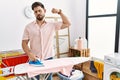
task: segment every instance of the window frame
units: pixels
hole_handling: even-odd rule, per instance
[[[116,26],[115,37],[115,41],[114,52],[117,53],[118,53],[119,49],[119,40],[120,26],[120,0],[118,0],[117,7],[117,13],[115,14],[110,14],[98,15],[94,15],[90,16],[88,15],[89,11],[88,8],[89,10],[89,0],[86,0],[86,36],[85,36],[88,42],[87,45],[88,48],[89,44],[89,39],[88,32],[89,34],[88,30],[89,32],[88,28],[89,30],[88,26],[89,28],[88,24],[89,25],[88,19],[89,21],[89,18],[93,18],[102,17],[109,17],[116,16]]]

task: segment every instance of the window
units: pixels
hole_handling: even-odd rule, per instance
[[[117,12],[117,0],[89,0],[89,5],[88,3],[89,7],[88,5],[89,10],[88,14],[89,12],[89,16],[93,15],[97,15],[108,14],[116,14]]]
[[[117,3],[118,0],[87,0],[87,9],[86,13],[87,11],[86,18],[86,28],[87,34],[86,32],[86,37],[88,40],[88,46],[91,50],[91,56],[102,57],[107,54],[111,54],[115,52],[115,48],[118,50],[118,46],[116,47],[115,46],[119,43],[116,40],[116,38],[120,38],[118,37],[119,35],[116,36],[116,29],[119,28],[119,25],[116,24],[119,24],[118,19],[118,15],[117,17],[118,11],[117,7],[118,3],[117,5],[118,1]]]

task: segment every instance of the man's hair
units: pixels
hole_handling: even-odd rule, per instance
[[[34,2],[31,7],[32,7],[32,10],[34,10],[34,8],[39,6],[44,9],[44,5],[40,2]]]

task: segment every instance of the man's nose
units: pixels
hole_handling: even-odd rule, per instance
[[[37,11],[37,14],[41,14],[41,12],[39,11]]]

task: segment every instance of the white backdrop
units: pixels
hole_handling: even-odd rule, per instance
[[[47,10],[47,12],[46,16],[58,16],[51,13],[51,9],[54,7],[57,8],[61,8],[63,11],[67,16],[70,20],[72,24],[70,30],[71,45],[75,44],[73,43],[76,37],[77,38],[79,36],[84,36],[85,30],[85,10],[86,12],[85,4],[85,0],[74,0],[76,1],[70,0],[11,0],[1,0],[0,3],[0,35],[0,51],[21,49],[21,44],[22,36],[25,25],[32,21],[32,19],[27,19],[24,14],[24,9],[26,6],[30,6],[34,1],[41,1],[45,6]]]

